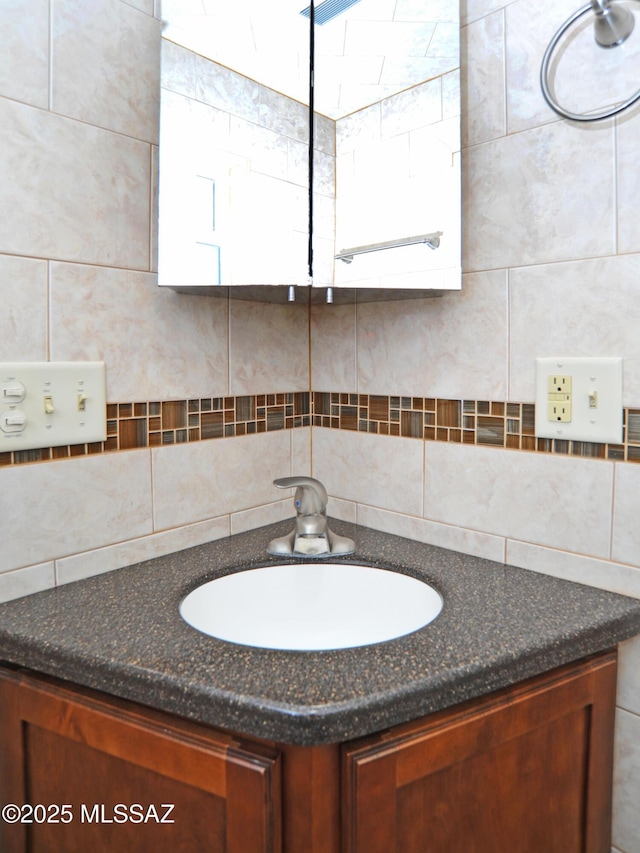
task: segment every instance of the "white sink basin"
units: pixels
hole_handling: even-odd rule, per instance
[[[195,629],[219,639],[248,646],[285,650],[326,650],[364,646],[397,638],[422,628],[439,616],[443,603],[440,594],[428,584],[403,574],[371,567],[340,563],[312,562],[269,566],[228,575],[204,584],[187,595],[180,605],[181,617]]]

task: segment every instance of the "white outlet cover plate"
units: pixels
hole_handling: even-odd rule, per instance
[[[106,372],[104,362],[25,362],[21,363],[0,363],[0,451],[17,451],[106,441]],[[23,420],[24,426],[12,428],[5,423],[6,417]],[[86,395],[83,411],[79,409],[78,395]],[[51,412],[46,412],[45,398],[50,398]],[[15,388],[24,388],[24,393],[17,396]]]
[[[623,360],[619,357],[587,358],[567,357],[536,358],[535,436],[565,440],[620,444],[623,439]],[[548,377],[560,373],[572,377],[571,403],[572,417],[571,422],[557,423],[548,420]],[[590,407],[590,395],[593,391],[597,393],[597,408]]]

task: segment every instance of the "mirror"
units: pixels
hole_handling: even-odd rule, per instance
[[[315,4],[313,282],[308,277],[309,20],[300,1],[280,0],[277,10],[259,0],[236,0],[233,5],[218,0],[163,0],[163,48],[160,153],[159,283],[180,290],[213,293],[227,286],[313,284],[315,288],[403,293],[460,289],[459,16],[457,0],[333,0]],[[333,258],[352,251],[350,259]]]

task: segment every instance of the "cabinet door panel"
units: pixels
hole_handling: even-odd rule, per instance
[[[564,668],[482,700],[478,700],[345,747],[343,758],[343,833],[345,853],[515,853],[608,853],[610,846],[610,803],[616,660],[613,653],[583,663]]]
[[[2,722],[2,749],[0,755],[0,797],[4,803],[69,805],[70,822],[37,822],[0,825],[2,850],[38,853],[84,853],[88,850],[125,850],[129,853],[146,853],[149,849],[222,853],[277,853],[281,850],[279,753],[266,747],[244,745],[233,738],[126,703],[104,699],[88,691],[71,690],[29,675],[0,674],[0,718]]]

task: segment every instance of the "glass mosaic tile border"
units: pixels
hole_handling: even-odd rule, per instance
[[[98,443],[0,453],[0,466],[5,466],[116,451],[246,435],[309,426],[313,426],[419,439],[460,443],[640,463],[640,409],[623,409],[623,442],[616,445],[541,438],[535,436],[535,406],[531,403],[327,392],[288,392],[270,394],[196,398],[180,400],[107,404],[107,441]]]

